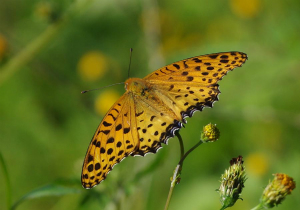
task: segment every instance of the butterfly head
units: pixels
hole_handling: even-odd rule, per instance
[[[145,80],[138,78],[130,78],[125,81],[125,87],[126,91],[135,93],[137,95],[144,95],[149,90],[149,86]]]

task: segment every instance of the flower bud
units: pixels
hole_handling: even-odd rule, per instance
[[[201,138],[203,142],[213,142],[217,140],[220,136],[220,132],[216,125],[210,123],[210,124],[207,125],[203,127],[203,132],[201,134]]]
[[[247,178],[246,177],[245,168],[243,164],[242,156],[238,156],[237,158],[233,158],[230,162],[231,165],[225,172],[221,177],[221,184],[219,189],[218,189],[220,196],[220,201],[222,205],[222,209],[233,206],[235,203],[240,197],[242,191],[244,187],[244,184]]]
[[[294,179],[285,174],[277,173],[275,175],[274,173],[274,178],[268,185],[265,189],[262,196],[261,201],[261,205],[265,207],[266,208],[271,208],[278,205],[279,204],[283,201],[288,194],[291,194],[292,190],[295,189],[296,185]]]

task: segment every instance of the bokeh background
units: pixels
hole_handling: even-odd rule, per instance
[[[244,157],[248,179],[241,198],[232,209],[249,209],[257,205],[262,192],[274,173],[285,173],[291,176],[299,183],[300,135],[300,6],[299,0],[274,1],[252,0],[219,0],[215,1],[193,0],[180,1],[176,0],[127,0],[123,1],[111,0],[44,1],[34,0],[19,1],[13,0],[2,0],[0,6],[0,149],[2,160],[0,175],[0,209],[8,209],[8,203],[14,203],[27,194],[17,209],[106,209],[163,209],[169,189],[171,176],[180,156],[178,140],[174,138],[155,155],[151,154],[144,157],[129,157],[116,166],[104,182],[90,190],[83,189],[80,182],[81,168],[88,144],[103,116],[115,100],[125,92],[122,84],[81,95],[82,90],[97,88],[124,81],[128,78],[129,48],[133,48],[130,77],[143,77],[156,69],[173,62],[193,56],[224,51],[241,51],[247,53],[249,59],[243,66],[229,73],[220,83],[220,101],[214,104],[214,108],[195,113],[181,133],[186,148],[190,148],[198,141],[202,127],[211,122],[217,124],[221,132],[221,138],[215,143],[201,145],[185,160],[180,184],[176,186],[169,209],[220,209],[219,196],[215,190],[219,187],[220,174],[229,166],[229,160],[240,155]],[[299,188],[294,191],[277,209],[296,209],[300,207]],[[7,194],[7,187],[10,182],[11,192]],[[5,168],[8,173],[9,183],[6,176]]]

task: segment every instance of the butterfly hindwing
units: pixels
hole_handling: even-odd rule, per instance
[[[183,126],[179,121],[180,117],[175,116],[173,111],[169,108],[168,108],[154,91],[149,90],[151,97],[144,97],[142,98],[138,97],[134,100],[138,101],[135,104],[136,118],[137,132],[138,130],[139,145],[138,149],[134,151],[131,155],[139,155],[143,156],[149,152],[154,153],[161,147],[161,143],[166,143],[169,138],[174,136],[175,130],[179,129]]]

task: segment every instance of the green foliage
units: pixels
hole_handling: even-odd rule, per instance
[[[170,139],[169,144],[155,154],[144,157],[128,157],[115,167],[104,182],[90,190],[81,189],[80,180],[82,162],[91,137],[103,116],[97,105],[105,105],[105,101],[96,102],[100,94],[112,89],[121,95],[125,90],[119,85],[81,95],[82,90],[97,88],[126,80],[129,60],[129,48],[134,48],[130,73],[131,77],[142,77],[166,64],[185,58],[208,53],[237,50],[248,54],[249,59],[243,66],[229,73],[220,84],[221,94],[213,109],[206,109],[190,118],[181,133],[186,148],[190,148],[199,141],[201,126],[210,122],[216,123],[222,132],[222,138],[214,144],[205,144],[185,161],[180,184],[176,186],[169,209],[219,209],[218,197],[214,190],[218,187],[218,180],[230,158],[240,155],[244,157],[249,179],[243,192],[244,201],[236,203],[232,209],[249,209],[256,204],[262,189],[272,173],[283,172],[292,176],[298,184],[300,113],[298,92],[300,88],[299,71],[300,40],[299,35],[300,4],[298,0],[278,1],[239,1],[244,2],[260,2],[253,8],[233,1],[166,0],[162,1],[125,1],[95,0],[61,1],[11,0],[0,3],[0,143],[1,153],[0,192],[0,208],[9,209],[14,202],[23,201],[16,209],[148,209],[162,209],[166,201],[172,174],[180,156],[180,150],[176,139]],[[100,52],[104,57],[106,69],[102,76],[89,81],[81,76],[78,64],[82,57],[92,51]],[[300,203],[295,193],[276,209],[295,209]],[[56,183],[57,179],[64,179],[65,183]],[[90,66],[97,65],[91,61]]]
[[[61,196],[69,194],[79,193],[82,191],[77,188],[74,188],[61,185],[57,184],[50,184],[45,186],[44,186],[34,190],[26,194],[14,203],[14,204],[11,209],[13,210],[17,208],[21,203],[27,200],[33,199],[50,196]]]

